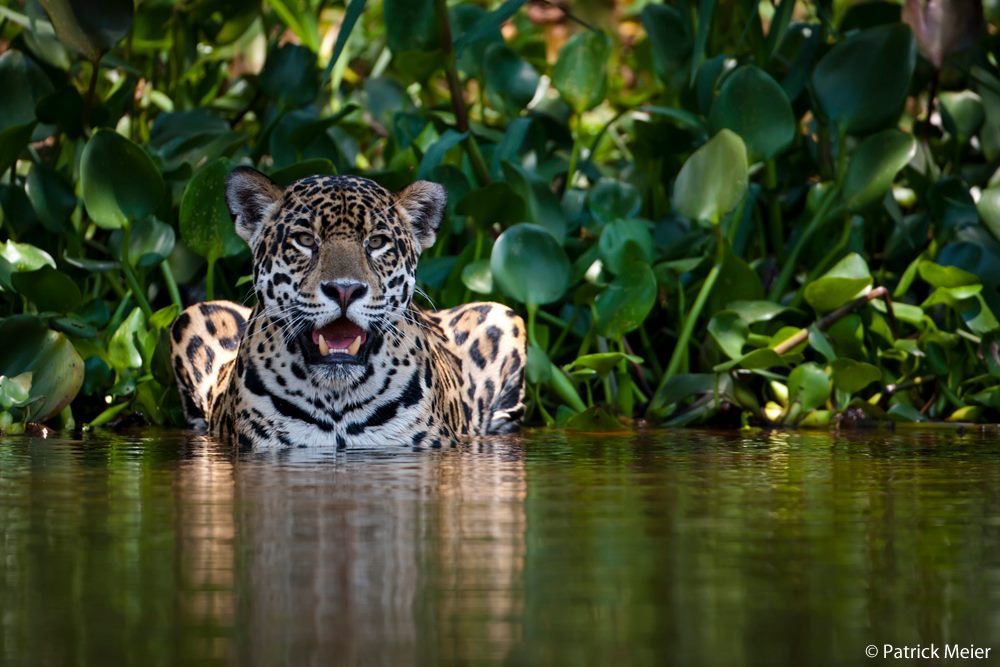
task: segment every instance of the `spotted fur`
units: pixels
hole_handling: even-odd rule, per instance
[[[237,231],[252,248],[257,305],[252,309],[221,301],[201,303],[184,310],[172,328],[172,357],[187,420],[192,427],[205,428],[245,449],[299,446],[384,446],[439,447],[467,436],[509,433],[518,429],[523,411],[525,332],[522,319],[505,306],[493,303],[474,303],[442,311],[426,311],[413,304],[417,260],[421,251],[432,246],[444,210],[445,194],[440,185],[419,181],[396,195],[365,178],[309,176],[282,190],[250,168],[238,168],[228,177],[227,199]],[[310,333],[344,316],[368,333],[362,363],[325,363],[310,346]],[[342,285],[357,287],[344,298]]]

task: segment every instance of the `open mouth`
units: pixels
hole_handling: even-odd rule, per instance
[[[311,362],[333,364],[363,364],[370,346],[370,337],[364,329],[345,317],[341,317],[318,328],[309,333],[302,334],[304,348],[307,357]]]

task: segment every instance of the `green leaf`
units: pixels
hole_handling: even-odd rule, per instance
[[[490,259],[480,259],[469,263],[463,269],[461,274],[462,282],[470,291],[482,294],[489,294],[493,292],[493,280],[490,268]]]
[[[642,206],[642,200],[641,196],[635,187],[627,182],[609,178],[602,178],[588,191],[586,203],[594,218],[601,224],[607,224],[615,220],[632,218],[639,214]]]
[[[515,15],[527,0],[507,0],[495,10],[482,15],[472,26],[458,36],[453,43],[453,47],[456,53],[460,54],[469,45],[499,33],[502,24]]]
[[[854,212],[861,211],[881,201],[886,192],[890,189],[897,174],[916,155],[917,143],[911,135],[892,128],[865,138],[851,156],[844,183],[843,196],[848,210]]]
[[[520,196],[526,207],[526,215],[528,220],[546,229],[561,244],[565,241],[567,224],[565,215],[559,200],[549,187],[547,183],[521,167],[507,162],[502,162],[502,170],[507,182]]]
[[[487,229],[496,222],[504,226],[523,221],[525,216],[525,205],[520,195],[516,192],[506,182],[497,181],[483,187],[470,191],[457,206],[456,212],[474,218],[479,229]]]
[[[540,77],[532,66],[504,43],[496,43],[488,46],[485,53],[484,64],[486,91],[495,105],[506,110],[508,114],[514,116],[534,98],[539,83]]]
[[[490,266],[494,281],[499,288],[517,301],[530,305],[543,305],[560,299],[569,287],[570,264],[565,252],[553,236],[542,227],[528,223],[521,223],[508,228],[496,241],[492,250]]]
[[[806,286],[804,294],[806,301],[818,312],[823,313],[832,311],[858,296],[863,290],[871,285],[873,281],[867,264],[861,256],[856,253],[851,253],[840,261],[821,277]]]
[[[839,358],[831,363],[834,385],[838,390],[853,394],[863,389],[872,383],[881,380],[882,374],[878,367],[868,363],[856,361],[848,358]]]
[[[654,68],[657,75],[662,81],[669,83],[671,75],[679,69],[691,53],[693,41],[690,29],[690,21],[685,19],[677,9],[665,4],[646,4],[640,15],[641,21],[652,47]]]
[[[600,256],[605,266],[614,274],[621,275],[639,263],[650,264],[653,260],[653,240],[647,223],[641,220],[623,219],[609,223],[602,229],[598,244]]]
[[[295,44],[285,44],[269,54],[263,70],[260,75],[260,88],[267,96],[278,101],[288,108],[298,108],[306,106],[314,102],[319,92],[320,80],[315,54],[307,47]]]
[[[441,39],[435,15],[434,0],[385,0],[383,4],[385,19],[386,35],[389,48],[395,54],[410,51],[424,51],[440,47]]]
[[[26,193],[38,218],[47,229],[56,233],[64,233],[71,215],[77,206],[77,199],[73,190],[62,178],[58,173],[35,163],[28,175],[26,183]]]
[[[893,124],[903,109],[916,61],[916,49],[913,35],[907,26],[899,23],[875,27],[852,34],[838,43],[826,53],[813,70],[811,82],[820,110],[836,125],[851,133],[863,133],[884,128]]]
[[[917,270],[922,279],[935,288],[952,288],[981,285],[981,279],[977,276],[956,266],[944,266],[928,260],[920,260],[917,265]]]
[[[300,161],[272,172],[267,175],[278,187],[285,187],[298,180],[312,175],[335,175],[337,171],[332,161],[325,158],[313,158]]]
[[[0,408],[4,411],[10,410],[13,407],[23,407],[29,400],[33,373],[28,371],[13,377],[9,377],[5,375],[0,375]]]
[[[30,140],[33,129],[36,123],[36,106],[41,99],[52,92],[52,85],[42,69],[31,59],[16,49],[10,49],[0,54],[0,90],[4,90],[4,99],[0,107],[0,175],[7,171],[17,158]]]
[[[131,230],[129,246],[129,259],[131,263],[140,268],[150,268],[156,266],[172,253],[175,243],[175,233],[172,227],[154,218],[148,218],[134,224]]]
[[[358,20],[361,16],[365,7],[366,0],[350,0],[346,8],[343,19],[340,26],[334,48],[323,75],[322,82],[324,88],[330,80],[336,65]]]
[[[536,342],[529,342],[527,350],[526,373],[528,381],[536,384],[550,381],[553,365],[546,353]]]
[[[770,301],[760,300],[737,300],[728,303],[725,307],[726,310],[730,310],[735,312],[749,324],[770,321],[780,314],[788,310],[788,308],[779,304]]]
[[[585,30],[571,37],[560,51],[555,65],[552,71],[552,82],[560,94],[578,114],[593,108],[602,102],[606,96],[607,82],[607,69],[611,54],[611,40],[604,32],[593,30]]]
[[[0,245],[0,258],[7,261],[15,272],[25,272],[34,271],[44,266],[48,266],[54,269],[56,265],[51,255],[38,247],[25,243],[18,243],[8,240]]]
[[[68,44],[93,63],[97,63],[101,56],[115,46],[130,30],[133,22],[134,6],[133,0],[39,0],[51,20],[57,36],[63,44]]]
[[[793,403],[798,402],[801,406],[802,411],[806,412],[820,407],[826,403],[830,394],[830,380],[822,366],[812,362],[806,362],[793,369],[788,378],[789,401]]]
[[[24,420],[44,421],[57,414],[75,398],[83,384],[84,364],[74,347],[65,335],[47,329],[36,316],[13,316],[0,321],[0,340],[5,342],[0,348],[0,374],[14,377],[30,371],[32,375],[31,391],[28,406],[22,416]]]
[[[65,313],[75,310],[82,302],[82,294],[75,281],[65,274],[48,266],[33,271],[16,273],[11,276],[11,282],[15,290],[37,306],[39,311],[50,311]]]
[[[733,359],[729,361],[716,365],[712,370],[717,373],[726,372],[735,368],[743,368],[749,370],[763,370],[778,366],[787,366],[788,362],[780,355],[771,348],[761,348],[752,351],[737,359]]]
[[[427,149],[421,162],[417,175],[417,179],[424,179],[429,178],[431,172],[442,163],[448,151],[457,146],[469,136],[468,132],[460,133],[449,128],[441,136],[438,140]]]
[[[717,225],[722,216],[737,206],[745,195],[748,183],[748,170],[746,150],[743,142],[737,134],[724,128],[686,160],[674,183],[674,208],[683,215],[694,220],[704,220]]]
[[[730,129],[740,135],[745,144],[752,161],[765,160],[775,157],[793,141],[795,134],[795,117],[786,94],[779,84],[764,71],[752,65],[746,65],[737,69],[724,80],[718,96],[713,102],[710,117],[712,130]]]
[[[225,201],[225,183],[232,164],[227,160],[219,159],[204,166],[188,183],[181,202],[179,218],[180,233],[185,244],[194,252],[212,261],[221,258],[235,255],[246,249],[246,244],[236,233]]]
[[[708,332],[723,353],[732,359],[740,359],[743,355],[743,348],[750,333],[748,323],[733,311],[721,311],[713,315],[708,325]]]
[[[657,293],[656,279],[650,265],[642,263],[637,263],[623,272],[597,297],[595,304],[596,317],[595,326],[600,334],[617,341],[625,334],[639,327],[649,315],[655,304]]]
[[[113,368],[119,372],[129,369],[140,369],[143,365],[143,357],[137,345],[137,337],[145,327],[145,318],[140,308],[134,308],[128,317],[121,323],[112,336],[108,345],[108,358]]]
[[[634,363],[642,363],[642,358],[635,355],[626,354],[621,352],[608,352],[606,353],[596,353],[585,355],[578,357],[564,368],[567,372],[571,372],[576,369],[584,368],[594,370],[600,378],[606,376],[615,370],[622,361],[630,361]]]
[[[964,145],[979,132],[985,120],[985,112],[981,98],[975,92],[968,90],[953,92],[943,92],[939,94],[939,100],[941,105],[942,119],[945,129],[953,136],[960,145]]]
[[[141,148],[112,130],[100,129],[93,134],[83,150],[80,169],[82,197],[89,216],[97,225],[109,229],[117,229],[131,222],[144,219],[155,211],[163,197],[164,185],[162,177],[150,158]]]
[[[980,217],[989,231],[995,239],[1000,240],[1000,186],[986,188],[982,193],[976,206]]]

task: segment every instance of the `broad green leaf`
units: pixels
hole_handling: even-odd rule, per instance
[[[38,218],[47,229],[56,233],[61,233],[65,230],[70,217],[77,205],[77,199],[73,190],[58,173],[35,163],[28,175],[26,183],[26,193]]]
[[[384,0],[383,9],[385,17],[386,35],[389,48],[395,54],[412,51],[423,51],[439,48],[441,39],[435,14],[434,0]]]
[[[780,314],[789,309],[779,304],[769,301],[761,300],[737,300],[728,303],[725,307],[726,310],[730,310],[735,312],[749,324],[770,321]]]
[[[795,133],[795,119],[790,102],[780,85],[764,71],[752,65],[746,65],[737,69],[725,79],[711,109],[710,122],[713,131],[728,129],[738,134],[744,142],[751,161],[766,160],[776,156],[793,141]]]
[[[36,316],[13,316],[0,321],[0,340],[5,342],[0,348],[0,374],[12,377],[28,372],[32,372],[32,379],[29,404],[22,416],[25,420],[44,421],[57,414],[75,398],[83,384],[84,364],[73,345],[64,334],[49,330]]]
[[[806,412],[820,407],[826,403],[830,394],[830,380],[822,366],[812,362],[806,362],[793,369],[789,375],[788,380],[789,399],[790,403],[798,402],[801,406],[802,411]]]
[[[263,70],[260,75],[260,85],[263,92],[269,97],[278,101],[288,108],[298,108],[314,103],[319,92],[320,78],[315,53],[304,46],[293,44],[285,44],[269,54]]]
[[[31,138],[32,131],[36,123],[36,106],[41,99],[52,92],[52,85],[42,69],[31,59],[15,49],[10,49],[0,54],[0,90],[3,90],[3,102],[0,106],[0,175],[7,171],[16,160]]]
[[[620,339],[623,335],[639,327],[648,316],[655,304],[657,293],[656,278],[649,264],[637,263],[620,274],[597,298],[595,303],[596,317],[595,325],[601,334],[614,340]]]
[[[928,260],[921,260],[917,265],[917,270],[922,279],[932,286],[938,288],[951,288],[980,285],[982,281],[979,277],[956,266],[944,266]]]
[[[946,130],[957,140],[960,145],[964,145],[979,132],[985,120],[985,112],[981,98],[975,93],[969,90],[953,92],[943,92],[939,94],[939,98],[942,114],[942,120]]]
[[[596,220],[602,224],[607,224],[615,220],[632,218],[638,215],[642,206],[642,200],[641,196],[635,187],[629,183],[610,178],[601,178],[587,193],[587,206]]]
[[[188,248],[211,261],[238,254],[246,248],[246,244],[236,233],[225,200],[225,183],[232,164],[226,160],[215,160],[199,170],[188,183],[180,205],[179,224],[181,235]]]
[[[863,258],[856,253],[851,253],[840,261],[821,277],[806,286],[804,294],[806,301],[818,312],[823,313],[832,311],[858,296],[863,290],[871,285],[873,280],[867,265]]]
[[[455,38],[453,43],[454,49],[459,54],[469,45],[498,34],[503,23],[512,18],[524,4],[526,0],[507,0],[495,10],[488,13],[484,12],[474,24]]]
[[[487,229],[496,222],[504,226],[523,221],[526,213],[526,208],[520,195],[516,192],[505,182],[497,181],[480,188],[470,191],[457,206],[456,210],[459,214],[471,216],[477,223],[478,228]]]
[[[743,142],[737,134],[724,128],[686,160],[674,183],[673,198],[674,208],[683,215],[694,220],[704,220],[717,225],[722,216],[737,206],[744,196],[748,186],[748,170],[746,150]]]
[[[134,6],[133,0],[39,0],[51,20],[57,36],[62,43],[70,45],[95,65],[102,55],[114,47],[130,30],[133,22]]]
[[[743,355],[743,347],[746,343],[749,335],[749,325],[735,311],[721,311],[713,315],[708,325],[708,332],[720,349],[731,359],[740,359]]]
[[[778,366],[787,366],[788,362],[773,349],[768,347],[754,350],[737,359],[733,359],[729,361],[716,365],[712,370],[718,373],[726,372],[736,368],[743,368],[749,370],[763,370]]]
[[[993,186],[982,191],[980,198],[976,205],[979,215],[987,228],[996,240],[1000,240],[1000,186]]]
[[[463,268],[461,276],[463,284],[471,291],[481,294],[489,294],[493,292],[493,281],[489,259],[480,259],[469,263]]]
[[[606,96],[607,82],[607,69],[611,54],[611,40],[603,31],[585,30],[571,37],[560,51],[555,65],[552,71],[552,81],[559,93],[578,114],[593,108],[602,102]]]
[[[615,370],[622,361],[630,361],[636,363],[642,363],[642,358],[635,355],[626,354],[621,352],[608,352],[604,353],[596,353],[580,356],[564,367],[567,372],[580,368],[592,369],[598,376],[603,377]]]
[[[508,228],[496,241],[492,250],[490,266],[495,284],[504,292],[519,302],[531,305],[543,305],[558,300],[568,289],[570,277],[570,264],[565,252],[554,237],[542,227],[528,223],[521,223]]]
[[[9,240],[0,244],[0,257],[11,265],[13,271],[20,272],[34,271],[44,266],[56,268],[55,261],[49,253],[35,246],[24,243],[19,243]]]
[[[536,342],[529,342],[527,350],[526,373],[528,381],[534,383],[544,383],[550,380],[553,365],[546,353]]]
[[[13,407],[23,407],[29,400],[33,373],[28,371],[12,377],[4,375],[0,375],[0,410],[9,410]]]
[[[857,212],[879,202],[890,188],[897,174],[916,154],[917,145],[912,135],[893,129],[888,129],[866,138],[856,149],[851,156],[844,183],[843,195],[848,211]]]
[[[175,243],[175,233],[172,227],[154,218],[149,218],[138,222],[133,225],[130,233],[129,252],[129,259],[131,263],[140,268],[150,268],[156,266],[172,253]]]
[[[425,179],[429,177],[431,172],[442,163],[448,151],[457,146],[469,136],[468,132],[460,133],[449,128],[441,136],[432,146],[427,149],[421,162],[417,174],[417,179]]]
[[[129,369],[138,369],[143,367],[143,357],[137,345],[137,336],[145,326],[145,318],[140,308],[134,308],[128,317],[121,323],[112,336],[108,345],[108,357],[113,368],[119,372]]]
[[[641,13],[641,21],[652,47],[654,68],[660,79],[669,83],[671,75],[675,73],[689,56],[693,45],[689,19],[685,19],[679,11],[670,5],[662,4],[646,4]]]
[[[820,109],[833,123],[850,133],[862,133],[884,128],[894,123],[903,109],[916,61],[916,49],[913,35],[908,26],[896,23],[867,29],[848,36],[827,52],[815,67],[811,77],[812,87]]]
[[[161,175],[147,154],[138,146],[112,130],[100,129],[93,134],[84,148],[81,159],[80,172],[82,196],[89,216],[97,225],[109,229],[121,228],[130,222],[144,219],[155,211],[163,197],[164,185]]]
[[[848,358],[839,358],[831,363],[834,384],[837,389],[852,394],[860,391],[872,383],[881,380],[882,374],[878,367],[868,363],[856,361]]]
[[[539,75],[532,66],[504,43],[495,43],[487,47],[484,60],[484,67],[486,91],[495,105],[506,110],[509,115],[515,116],[534,98],[540,79]]]
[[[34,271],[14,273],[11,277],[12,287],[36,306],[39,311],[49,311],[65,313],[75,310],[82,302],[82,294],[75,281],[65,274],[48,266],[44,266]]]
[[[653,240],[647,223],[641,220],[632,219],[626,220],[622,219],[609,223],[602,229],[598,244],[599,253],[604,264],[612,273],[619,275],[627,271],[639,263],[650,264],[653,260]]]
[[[521,167],[504,161],[501,168],[508,184],[518,193],[525,203],[527,220],[546,229],[561,244],[565,241],[567,230],[566,216],[558,199],[546,183],[535,175]]]

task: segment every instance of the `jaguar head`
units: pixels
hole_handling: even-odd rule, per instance
[[[433,245],[447,201],[443,186],[419,180],[399,193],[392,193],[371,180],[350,176],[313,176],[296,181],[283,189],[252,167],[239,167],[233,170],[226,183],[226,199],[237,232],[252,250],[255,289],[262,312],[280,332],[286,346],[300,349],[308,366],[317,371],[365,366],[370,355],[382,346],[385,333],[396,330],[413,298],[419,253]]]

